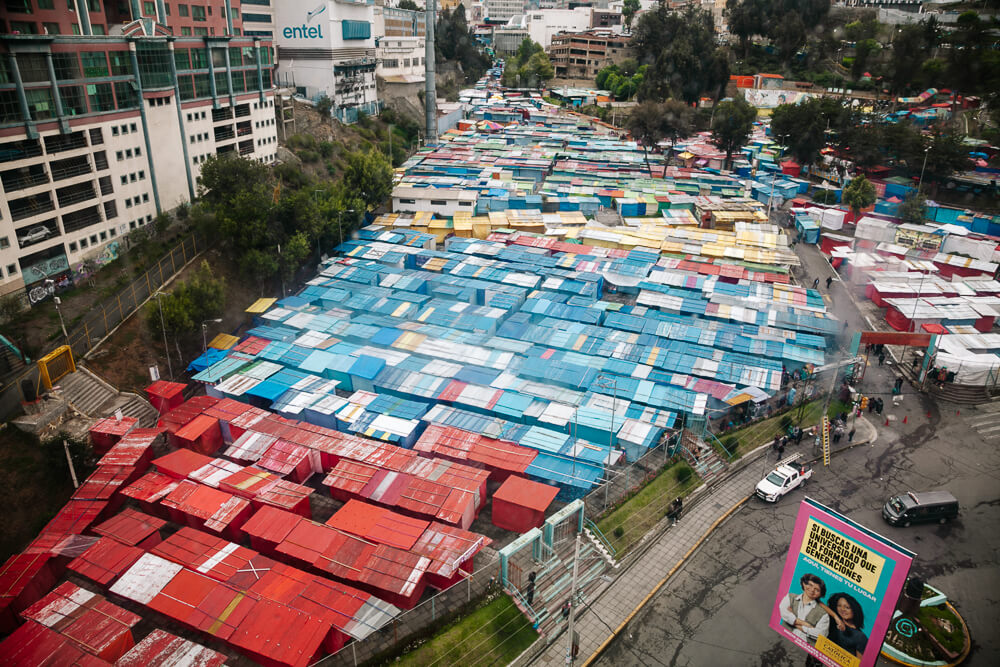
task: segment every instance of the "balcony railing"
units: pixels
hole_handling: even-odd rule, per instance
[[[237,136],[247,136],[252,134],[252,127],[249,122],[245,123],[241,123],[236,126]]]
[[[26,173],[20,172],[10,172],[0,175],[5,192],[9,192],[29,188],[38,185],[49,183],[49,175],[43,170]]]
[[[40,156],[42,152],[41,146],[39,142],[31,140],[24,140],[0,144],[0,163],[10,162],[28,158]]]
[[[235,107],[235,113],[236,117],[246,117],[250,116],[250,106],[246,104],[242,104]]]
[[[78,176],[93,173],[89,160],[86,156],[82,156],[71,160],[64,160],[52,162],[50,166],[53,180],[58,181],[64,180]]]
[[[242,155],[247,155],[253,153],[254,149],[253,141],[248,141],[240,142],[238,146],[239,153]]]
[[[114,190],[112,181],[110,177],[104,176],[99,179],[99,184],[101,195],[105,196],[113,194]]]
[[[231,128],[217,128],[215,131],[215,141],[220,142],[235,139],[235,134]]]
[[[224,107],[217,109],[213,109],[212,114],[212,118],[213,122],[221,122],[226,120],[230,120],[233,118],[232,107]]]
[[[68,233],[102,222],[102,218],[100,210],[98,206],[93,206],[62,216],[64,231]]]
[[[96,198],[96,193],[94,189],[93,184],[88,182],[77,186],[73,186],[57,190],[57,196],[60,207],[66,207]]]
[[[33,197],[10,201],[9,206],[12,220],[16,222],[36,215],[54,210],[55,206],[51,199],[46,194],[46,199],[41,199]]]
[[[86,147],[87,143],[85,134],[81,131],[66,135],[53,135],[44,138],[46,152],[50,154],[68,151]]]

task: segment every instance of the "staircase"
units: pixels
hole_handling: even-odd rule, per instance
[[[681,452],[689,464],[699,476],[704,483],[708,483],[723,473],[726,468],[726,464],[713,447],[702,438],[696,436],[689,430],[684,430],[681,442]],[[711,439],[715,436],[708,434]]]
[[[522,591],[508,590],[517,607],[532,621],[540,634],[546,637],[559,630],[565,621],[561,612],[572,590],[574,545],[573,540],[565,540],[564,546],[539,565],[536,574],[534,597],[529,605]],[[586,603],[587,597],[602,581],[602,576],[608,568],[608,560],[586,539],[581,541],[579,560],[576,604],[578,609]]]
[[[945,383],[941,389],[929,379],[927,383],[927,390],[929,394],[939,400],[951,403],[966,405],[976,405],[990,402],[992,398],[986,386],[974,386]]]
[[[158,413],[146,400],[131,392],[121,392],[86,369],[78,366],[77,371],[66,375],[54,386],[62,397],[66,399],[75,410],[88,417],[99,418],[112,416],[120,409],[123,416],[138,418],[138,427],[154,427],[158,418]]]

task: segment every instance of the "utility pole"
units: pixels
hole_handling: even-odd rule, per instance
[[[161,322],[161,327],[164,341],[166,358],[167,358],[169,376],[171,380],[173,380],[168,341],[165,329],[165,323],[162,308],[162,300],[163,293],[158,291],[155,295],[157,299],[158,303]]]
[[[579,556],[581,541],[581,536],[578,531],[575,541],[573,566],[570,595],[569,600],[569,613],[567,629],[567,645],[566,664],[572,664],[574,657],[574,634],[575,610],[576,605],[575,600],[578,583],[579,569]]]
[[[74,489],[79,489],[79,483],[69,449],[68,443],[64,438],[63,442],[65,454],[67,459]]]
[[[425,31],[425,144],[437,144],[436,93],[435,68],[435,33],[436,11],[436,0],[426,0]]]

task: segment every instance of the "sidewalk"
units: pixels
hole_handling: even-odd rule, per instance
[[[762,477],[762,457],[770,455],[769,445],[764,445],[745,456],[731,471],[710,487],[704,487],[695,493],[677,525],[668,528],[659,535],[640,557],[612,581],[600,588],[577,614],[575,628],[580,638],[580,651],[576,664],[587,665],[594,661],[604,649],[698,548],[709,535],[751,497],[756,484]],[[566,665],[567,639],[564,627],[556,633],[554,641],[530,664],[548,666]],[[857,419],[857,432],[853,442],[833,450],[832,454],[877,440],[876,428],[863,417]],[[806,460],[815,460],[811,446],[803,445],[788,451],[800,450]]]

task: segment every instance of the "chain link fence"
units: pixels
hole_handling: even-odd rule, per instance
[[[206,246],[205,241],[193,235],[186,238],[143,274],[114,296],[92,307],[80,323],[68,332],[68,338],[54,341],[52,350],[66,343],[72,348],[74,359],[82,359],[119,325],[141,307],[145,301],[201,253]],[[7,420],[20,406],[21,402],[34,397],[33,393],[39,391],[40,379],[37,364],[32,364],[25,371],[8,382],[0,391],[0,417]]]

